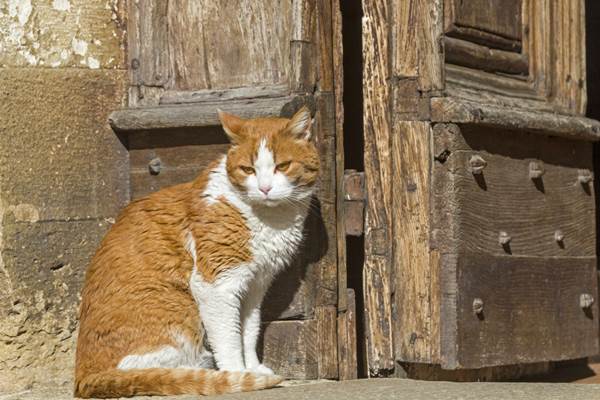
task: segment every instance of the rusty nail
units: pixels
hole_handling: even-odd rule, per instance
[[[583,309],[587,309],[591,307],[594,303],[594,297],[588,293],[584,293],[580,295],[580,307]]]
[[[134,70],[138,69],[140,65],[139,59],[135,58],[133,58],[131,62],[131,68]]]
[[[545,172],[544,168],[542,164],[536,161],[533,161],[529,163],[529,178],[533,180],[541,178],[544,174]]]
[[[473,155],[469,160],[470,170],[473,174],[481,174],[483,170],[487,165],[487,163],[481,156],[477,155]]]
[[[472,307],[475,314],[479,315],[483,312],[484,304],[482,299],[480,298],[475,298],[473,301]]]
[[[150,161],[148,165],[150,173],[150,174],[154,175],[158,175],[160,172],[162,168],[162,163],[160,159],[161,158],[155,157]]]
[[[564,235],[563,231],[559,229],[560,230],[556,230],[554,234],[554,238],[556,242],[561,243],[564,241]]]
[[[581,169],[579,170],[578,181],[583,185],[587,185],[593,180],[593,176],[591,172],[589,170]]]
[[[508,235],[508,233],[504,231],[500,231],[499,234],[499,243],[504,246],[509,244],[512,239],[510,235]]]
[[[161,81],[162,78],[162,74],[158,73],[155,76],[155,80],[157,81]]]

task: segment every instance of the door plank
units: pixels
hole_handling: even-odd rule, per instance
[[[391,10],[390,21],[382,20],[388,15],[380,16],[381,28],[385,31],[389,30],[391,34],[392,45],[390,51],[392,58],[392,72],[395,77],[406,78],[417,78],[419,90],[425,92],[444,89],[443,76],[443,54],[441,48],[440,38],[443,32],[443,0],[404,0],[399,2],[394,2]]]
[[[395,305],[397,313],[394,323],[394,332],[396,355],[397,360],[416,362],[432,362],[431,355],[438,343],[435,339],[436,333],[433,325],[432,306],[438,301],[436,288],[431,283],[438,281],[432,276],[438,270],[431,267],[429,238],[430,226],[430,203],[429,199],[431,146],[430,141],[430,126],[428,122],[398,122],[394,128],[399,133],[393,136],[393,176],[398,177],[393,192],[393,239],[394,253],[393,264],[395,272]]]
[[[457,310],[456,319],[456,342],[441,343],[445,349],[442,365],[446,368],[479,368],[488,366],[581,358],[598,353],[598,307],[596,301],[588,310],[580,307],[581,294],[589,294],[597,300],[597,277],[595,257],[540,258],[536,257],[496,256],[478,253],[462,253],[458,258],[456,275],[447,278],[444,294],[449,289],[455,297]],[[446,317],[442,309],[442,318]]]
[[[592,183],[583,185],[579,182],[579,175],[592,172],[592,147],[585,142],[540,136],[522,132],[465,125],[460,127],[460,133],[447,130],[448,141],[436,149],[435,153],[450,152],[446,164],[437,164],[437,168],[447,168],[453,172],[453,186],[449,193],[459,214],[456,240],[459,247],[468,251],[500,255],[507,254],[547,257],[560,256],[593,256],[596,250],[595,237],[595,208]],[[469,163],[473,156],[481,157],[487,164],[480,174],[473,174]],[[529,170],[533,161],[545,172],[539,179],[530,179]],[[502,230],[513,239],[504,246],[499,243],[499,235]],[[555,233],[560,230],[566,238],[560,243],[555,240]]]
[[[368,195],[365,220],[365,260],[363,272],[363,283],[365,311],[365,326],[367,366],[370,376],[387,375],[394,367],[391,294],[392,290],[391,239],[392,235],[391,214],[391,138],[391,118],[389,105],[389,89],[388,80],[390,72],[389,35],[388,19],[391,14],[386,2],[371,0],[363,0],[363,43],[369,43],[363,50],[363,127],[365,147],[365,183]]]
[[[291,2],[273,0],[258,2],[247,0],[218,0],[180,0],[177,6],[168,7],[169,38],[172,45],[170,64],[172,71],[172,80],[169,88],[182,90],[228,88],[242,86],[279,84],[289,82],[290,60],[290,42],[292,35],[292,11]]]
[[[357,357],[356,315],[356,307],[354,289],[347,289],[347,305],[346,309],[338,314],[338,349],[339,379],[344,380],[357,379],[358,372]]]
[[[497,34],[508,38],[521,39],[523,27],[522,18],[522,4],[523,0],[451,0],[446,2],[446,30],[451,30],[450,26],[455,25],[473,28]]]
[[[467,67],[490,72],[500,72],[510,74],[514,74],[527,75],[529,71],[528,58],[522,54],[508,51],[493,49],[464,40],[449,37],[445,37],[444,42],[446,54],[446,62]]]
[[[277,374],[290,379],[317,379],[318,375],[317,348],[317,322],[313,320],[293,321],[275,321],[263,324],[263,333],[258,344],[259,356],[265,364],[271,368]]]

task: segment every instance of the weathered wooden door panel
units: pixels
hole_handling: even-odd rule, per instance
[[[130,15],[129,58],[131,65],[131,78],[134,85],[131,92],[130,105],[173,104],[202,101],[208,99],[262,97],[253,93],[262,89],[272,96],[310,90],[315,81],[318,64],[310,60],[316,53],[316,36],[325,32],[316,33],[316,9],[326,10],[328,6],[323,7],[311,0],[271,0],[264,2],[256,2],[249,0],[221,1],[199,1],[187,0],[169,1],[144,0],[130,3]],[[329,25],[331,24],[331,15],[328,11]]]
[[[595,207],[591,142],[600,139],[600,123],[581,117],[585,110],[585,61],[583,0],[410,0],[391,3],[363,0],[364,123],[366,204],[365,223],[364,303],[368,314],[365,321],[366,355],[370,375],[387,375],[400,366],[434,364],[454,370],[575,358],[597,352],[598,315],[596,309],[586,312],[578,306],[581,293],[597,298],[595,269],[596,251]],[[483,302],[483,316],[480,320],[472,309],[475,298]]]
[[[434,197],[433,245],[440,253],[441,310],[440,333],[441,364],[445,368],[472,368],[584,357],[598,352],[598,316],[593,304],[583,310],[579,304],[581,296],[597,298],[595,224],[595,202],[592,183],[580,178],[592,175],[592,147],[587,143],[531,133],[483,126],[440,124],[433,131],[434,152],[439,158],[433,166]]]
[[[456,209],[458,214],[456,239],[459,251],[479,252],[498,255],[508,254],[547,257],[580,256],[594,256],[596,248],[595,237],[595,205],[591,185],[580,183],[581,177],[592,175],[592,147],[586,142],[548,137],[522,132],[464,125],[448,138],[454,143],[446,143],[446,150],[451,153],[448,161],[454,169],[453,183]],[[499,244],[499,235],[504,231],[510,238],[510,242],[504,245]],[[557,235],[564,238],[560,241],[556,240]]]
[[[595,257],[572,257],[550,258],[507,256],[492,256],[478,253],[460,253],[456,271],[442,278],[443,295],[441,312],[444,317],[442,332],[442,365],[446,368],[478,368],[489,366],[580,358],[598,353],[598,307],[596,302],[586,307],[586,295],[597,299],[597,274]]]
[[[290,66],[290,43],[294,24],[291,1],[272,0],[259,2],[248,0],[227,1],[203,0],[181,0],[170,2],[165,20],[169,30],[170,62],[171,71],[168,89],[190,90],[232,88],[244,86],[287,84],[289,80]]]
[[[265,116],[289,117],[305,104],[314,114],[315,122],[313,126],[321,158],[322,174],[317,195],[306,223],[304,251],[296,257],[294,264],[275,281],[264,302],[263,318],[268,324],[263,343],[265,360],[279,373],[294,378],[337,378],[337,317],[338,296],[345,309],[346,287],[338,292],[338,280],[346,272],[337,268],[338,249],[346,247],[337,234],[337,193],[336,148],[341,148],[342,141],[336,138],[337,113],[334,94],[334,83],[341,71],[334,72],[333,26],[337,2],[306,0],[232,1],[140,0],[129,2],[129,53],[131,85],[128,108],[113,113],[109,119],[113,128],[122,134],[130,152],[131,195],[134,199],[168,186],[192,180],[214,159],[227,151],[229,144],[220,127],[216,111],[220,109],[247,118]]]
[[[449,0],[445,2],[445,17],[446,31],[452,32],[455,28],[469,28],[475,31],[480,31],[481,35],[488,33],[503,37],[507,39],[521,40],[523,27],[522,22],[522,6],[523,0]]]
[[[583,59],[584,26],[582,16],[583,0],[562,0],[550,1],[518,0],[502,1],[498,0],[470,1],[446,0],[444,4],[444,48],[446,91],[453,97],[517,107],[574,114],[584,112],[585,97],[584,64],[571,61]]]

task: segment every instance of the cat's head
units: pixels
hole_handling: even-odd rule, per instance
[[[281,118],[265,118],[245,119],[220,111],[219,116],[224,130],[233,144],[228,153],[226,168],[230,180],[247,202],[258,205],[274,206],[282,204],[307,204],[314,190],[319,172],[319,156],[312,139],[310,111],[304,106],[291,119]]]

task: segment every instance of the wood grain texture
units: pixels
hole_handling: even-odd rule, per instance
[[[492,33],[509,38],[518,39],[522,38],[522,6],[523,0],[450,0],[446,2],[445,15],[445,24],[447,32],[454,25],[472,28]]]
[[[443,55],[440,47],[443,30],[443,6],[441,0],[407,0],[405,1],[391,3],[391,20],[385,22],[391,24],[389,28],[391,33],[393,61],[392,70],[393,75],[399,78],[417,78],[419,89],[423,91],[439,90],[443,89]]]
[[[454,98],[435,98],[431,99],[432,120],[436,122],[449,122],[501,126],[508,128],[515,128],[543,134],[588,141],[595,141],[600,140],[600,122],[583,117],[566,116],[554,113],[523,110],[507,107],[477,103]]]
[[[300,92],[305,93],[312,92],[316,82],[317,72],[318,66],[321,60],[317,55],[321,54],[317,46],[324,38],[317,37],[317,9],[316,0],[294,0],[292,4],[292,21],[293,27],[290,48],[290,87],[293,92]]]
[[[260,2],[245,0],[209,1],[183,0],[178,2],[177,6],[170,5],[167,15],[172,75],[169,87],[181,90],[218,88],[287,83],[289,79],[290,63],[290,42],[292,35],[292,15],[291,2],[271,0]]]
[[[132,72],[133,84],[148,86],[163,86],[169,80],[169,42],[167,32],[167,12],[168,2],[156,0],[146,0],[142,2],[129,2],[128,5],[131,18],[130,40],[131,52],[129,56]]]
[[[160,104],[179,104],[203,102],[207,102],[224,101],[246,99],[253,99],[269,97],[284,97],[290,94],[288,84],[284,85],[256,86],[227,89],[209,89],[193,91],[167,91],[160,97]]]
[[[393,79],[391,82],[391,92],[392,100],[391,107],[395,121],[407,121],[418,120],[425,121],[430,119],[430,98],[431,92],[424,92],[419,90],[417,78],[408,78],[406,79]]]
[[[333,92],[334,88],[333,45],[333,5],[337,5],[337,1],[331,0],[321,0],[316,3],[316,15],[318,51],[319,56],[318,75],[316,83],[319,90],[325,92]]]
[[[358,366],[357,365],[357,347],[356,324],[356,303],[354,290],[347,288],[347,305],[346,309],[338,314],[338,351],[339,379],[344,380],[357,379]]]
[[[338,366],[338,349],[337,306],[320,306],[315,309],[315,317],[317,324],[317,351],[318,373],[319,379],[338,379],[339,375]]]
[[[393,158],[393,175],[398,178],[395,182],[392,201],[393,219],[393,236],[395,283],[395,307],[397,311],[394,321],[394,330],[396,359],[401,361],[420,362],[432,362],[433,346],[438,343],[432,338],[435,334],[432,322],[439,315],[433,315],[432,308],[437,296],[434,296],[436,279],[432,276],[436,270],[436,265],[432,265],[429,240],[430,230],[430,165],[431,161],[430,124],[426,122],[397,122],[394,127],[392,152]]]
[[[314,40],[315,29],[316,21],[315,17],[316,9],[316,0],[292,0],[292,18],[293,24],[291,41],[310,42]]]
[[[467,101],[473,101],[523,109],[544,110],[554,111],[554,106],[547,102],[547,97],[536,89],[538,82],[531,81],[534,77],[528,78],[523,76],[513,75],[509,77],[505,75],[496,74],[451,64],[445,64],[446,88],[445,94],[449,97],[462,98]],[[517,107],[520,103],[522,107]]]
[[[363,292],[365,308],[365,322],[366,354],[369,376],[378,376],[388,374],[394,367],[391,296],[392,286],[391,250],[389,240],[392,236],[391,211],[391,122],[389,103],[389,86],[387,82],[390,75],[391,63],[389,48],[390,29],[389,25],[390,11],[386,2],[363,0],[363,43],[370,43],[363,47],[363,126],[365,149],[365,183],[368,195],[365,222],[365,262],[363,272]]]
[[[466,253],[459,257],[456,278],[457,302],[457,339],[442,365],[447,368],[480,368],[486,366],[579,358],[598,353],[598,308],[596,303],[587,311],[580,307],[579,300],[581,293],[589,293],[597,298],[596,257],[578,258],[549,258],[502,256],[492,256],[479,253]],[[483,311],[478,315],[473,312],[473,298],[482,299]]]
[[[520,53],[522,49],[522,44],[521,40],[510,39],[499,35],[473,28],[456,26],[452,26],[449,31],[445,32],[447,37],[452,37],[472,42],[491,48],[504,50],[513,52]]]
[[[316,305],[323,306],[337,305],[338,288],[337,235],[336,228],[337,220],[336,197],[337,186],[336,179],[335,147],[336,143],[335,118],[335,106],[333,93],[316,91],[316,114],[314,130],[316,134],[316,140],[321,160],[321,168],[319,182],[318,196],[320,204],[320,214],[324,231],[322,237],[308,238],[305,249],[324,247],[324,252],[315,267],[318,274],[315,296]]]
[[[490,72],[500,72],[510,74],[516,74],[527,75],[529,71],[528,61],[527,57],[522,54],[503,50],[493,49],[485,46],[460,39],[445,37],[444,41],[445,51],[445,59],[447,63],[455,64]]]
[[[303,321],[276,321],[263,324],[264,332],[258,345],[260,357],[266,365],[273,369],[275,373],[289,379],[314,379],[318,378],[317,331],[317,322],[313,320],[305,320]]]
[[[449,156],[443,167],[452,170],[454,174],[451,194],[460,217],[456,239],[460,248],[468,252],[500,255],[509,254],[543,257],[595,256],[595,209],[593,187],[581,185],[578,180],[581,171],[592,171],[592,147],[589,143],[529,134],[521,132],[470,126],[462,126],[459,134],[450,134],[450,138],[444,149],[438,148],[434,151],[439,154],[446,152]],[[475,175],[470,171],[469,160],[474,155],[482,157],[487,164],[480,174]],[[544,173],[540,179],[531,179],[529,175],[530,162],[536,162]],[[512,238],[508,244],[503,246],[499,243],[499,232],[506,232]],[[556,242],[554,235],[560,229],[566,238],[560,243]]]
[[[552,16],[551,29],[555,36],[555,40],[563,45],[552,47],[555,54],[553,81],[553,86],[555,93],[554,101],[563,108],[577,114],[585,114],[586,108],[586,74],[585,51],[585,5],[584,0],[561,0],[550,3],[552,8],[550,12]]]
[[[109,115],[109,123],[114,130],[119,132],[151,130],[171,128],[181,128],[215,126],[220,125],[217,114],[218,109],[246,118],[279,115],[283,114],[287,106],[295,103],[293,97],[278,97],[276,98],[268,98],[233,100],[228,101],[166,106],[138,108],[133,108],[115,111]]]
[[[591,167],[591,147],[589,143],[511,130],[471,125],[436,124],[434,128],[432,189],[431,254],[438,257],[440,291],[439,328],[440,357],[443,368],[471,368],[564,359],[595,350],[597,338],[585,320],[566,324],[560,321],[578,317],[566,296],[571,296],[576,290],[596,292],[586,272],[594,269],[595,251],[593,188],[584,188],[576,181],[580,170]],[[479,177],[469,172],[469,160],[475,153],[487,162]],[[540,181],[534,183],[529,176],[529,164],[535,160],[545,171]],[[555,230],[564,228],[570,232],[571,242],[558,243],[554,238]],[[481,320],[473,313],[474,298],[482,299],[484,316]],[[499,244],[498,237],[499,230],[507,230],[512,239],[505,248]],[[577,311],[583,313],[576,303]]]
[[[148,0],[143,5],[138,2],[127,2],[127,26],[127,51],[130,86],[128,93],[128,105],[132,107],[157,105],[160,97],[164,90],[163,86],[168,78],[168,41],[164,17],[166,12],[166,2],[159,3],[153,0]]]
[[[347,271],[346,244],[344,220],[344,142],[344,106],[343,102],[344,88],[343,53],[342,22],[341,5],[340,0],[334,0],[332,4],[332,53],[335,112],[335,123],[336,141],[335,145],[336,181],[336,211],[337,209],[336,235],[338,275],[338,311],[344,311],[347,307]]]
[[[525,80],[518,76],[507,76],[475,69],[468,71],[446,68],[446,91],[448,95],[463,98],[467,100],[541,111],[548,111],[573,115],[584,115],[586,100],[585,79],[584,24],[584,9],[582,0],[559,0],[551,2],[524,0],[522,10],[523,33],[521,39],[521,56],[528,61],[529,78]],[[453,37],[472,40],[467,36],[452,33],[452,25],[454,5],[448,1],[446,11],[446,29]],[[462,2],[470,8],[475,2]],[[491,38],[485,37],[478,42],[487,41]],[[500,9],[509,9],[497,4]],[[484,11],[480,16],[486,16]],[[479,3],[484,5],[487,1]]]

